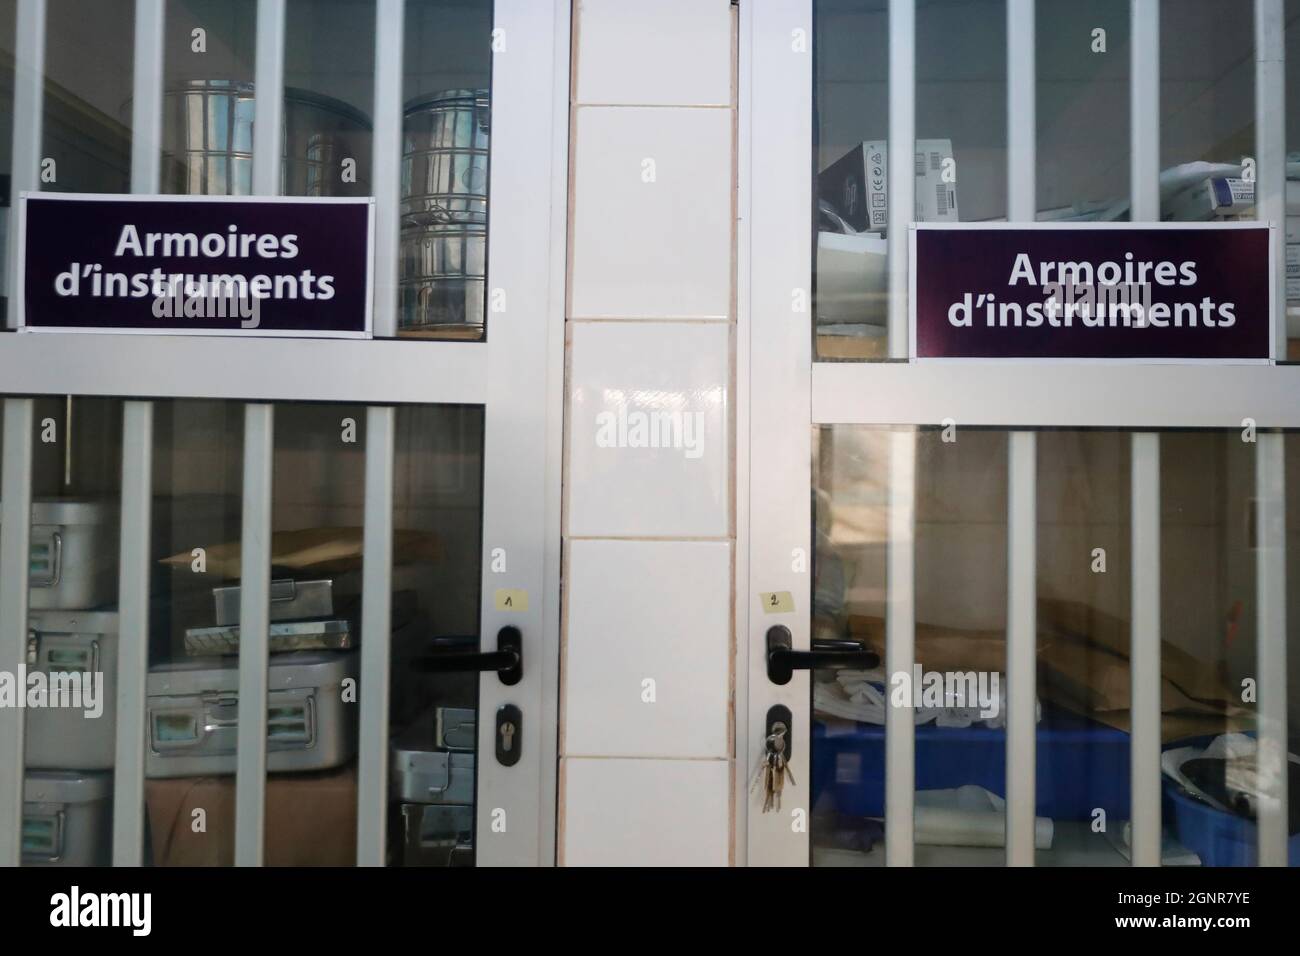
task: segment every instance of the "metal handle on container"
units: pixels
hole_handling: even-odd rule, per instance
[[[55,588],[61,583],[62,544],[62,536],[57,530],[51,534],[51,543],[52,547],[50,576],[48,580],[40,582],[31,581],[29,585],[33,588]]]

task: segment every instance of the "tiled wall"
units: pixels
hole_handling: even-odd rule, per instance
[[[563,865],[725,865],[731,861],[733,566],[734,112],[732,14],[729,0],[577,0],[575,7],[565,500],[565,555],[559,859]]]

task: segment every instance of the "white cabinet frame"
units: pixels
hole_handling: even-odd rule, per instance
[[[960,425],[1010,428],[1008,551],[1008,617],[1008,669],[1025,696],[1008,704],[1008,863],[1033,865],[1034,769],[1034,432],[1036,426],[1133,429],[1134,700],[1148,698],[1159,673],[1159,439],[1145,430],[1191,427],[1241,429],[1247,417],[1258,426],[1257,465],[1259,734],[1262,746],[1285,752],[1286,733],[1286,614],[1285,575],[1283,435],[1270,429],[1300,429],[1300,367],[1005,362],[907,363],[907,242],[913,183],[905,149],[890,149],[890,362],[815,362],[809,286],[812,279],[812,0],[760,0],[740,5],[740,319],[750,414],[739,457],[742,561],[738,566],[737,857],[753,865],[809,863],[808,825],[791,813],[810,810],[809,764],[810,690],[806,671],[781,688],[765,677],[764,636],[769,625],[785,624],[798,648],[808,648],[811,607],[811,430],[817,425],[935,426],[952,417]],[[913,439],[901,431],[892,440],[885,663],[889,671],[910,670],[914,648]],[[1284,215],[1283,0],[1255,0],[1259,218],[1277,221]],[[1132,0],[1132,188],[1135,218],[1158,218],[1159,0]],[[1011,220],[1034,219],[1034,0],[1008,0],[1008,194]],[[1159,864],[1159,707],[1135,713],[1132,741],[1135,864]],[[886,729],[886,863],[912,865],[914,731],[910,721],[890,721]],[[915,0],[889,0],[889,136],[891,144],[914,139]],[[767,710],[778,703],[793,711],[795,786],[787,785],[783,813],[760,814],[749,790],[760,754]],[[1281,866],[1286,862],[1286,794],[1260,815],[1260,862]],[[793,613],[762,614],[760,592],[791,591]],[[1285,294],[1275,293],[1275,358],[1285,355]],[[1277,243],[1276,276],[1285,276],[1284,247]],[[792,555],[807,556],[801,572]]]
[[[495,0],[494,35],[504,41],[493,56],[488,283],[505,293],[506,310],[488,314],[486,342],[288,340],[136,335],[0,334],[0,395],[4,395],[3,515],[0,519],[0,670],[19,671],[26,635],[33,396],[46,395],[125,397],[120,606],[121,709],[117,742],[113,856],[118,865],[139,865],[143,843],[144,671],[146,667],[152,407],[153,399],[215,397],[246,403],[244,513],[246,532],[269,523],[273,402],[305,401],[367,403],[363,592],[367,631],[386,634],[389,610],[395,405],[448,403],[485,406],[481,645],[494,650],[497,630],[511,623],[524,633],[523,682],[506,688],[492,672],[480,679],[476,851],[479,864],[551,865],[554,861],[558,692],[560,501],[570,18],[569,0]],[[404,0],[377,0],[374,138],[377,253],[375,323],[379,335],[395,331]],[[388,645],[368,639],[362,650],[358,863],[383,865],[387,795]],[[264,810],[266,639],[246,642],[241,660],[240,741],[237,782],[236,863],[261,864]],[[164,0],[136,0],[132,191],[156,194],[159,185]],[[46,4],[44,0],[18,0],[14,191],[38,188]],[[19,863],[23,784],[23,711],[0,709],[0,865]],[[259,0],[256,89],[283,90],[286,0]],[[507,702],[524,711],[520,760],[508,769],[494,759],[495,710]],[[279,142],[268,149],[260,139],[254,145],[254,183],[262,193],[279,183]],[[269,566],[266,537],[246,533],[243,568]],[[280,96],[257,96],[257,128],[279,129]],[[526,590],[531,597],[524,612],[498,611],[493,595],[501,588]],[[243,634],[255,634],[267,611],[256,601],[244,600]],[[265,575],[243,577],[245,595],[267,592]],[[489,557],[499,547],[507,553],[507,574],[491,573]],[[10,241],[11,270],[18,243]]]

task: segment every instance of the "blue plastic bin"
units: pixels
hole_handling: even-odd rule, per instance
[[[1257,829],[1255,823],[1247,819],[1217,810],[1189,796],[1175,783],[1166,778],[1164,790],[1164,816],[1166,827],[1172,827],[1180,843],[1197,854],[1204,866],[1254,866],[1257,862]],[[1290,836],[1288,843],[1288,866],[1300,866],[1300,834]]]
[[[1044,707],[1037,734],[1037,814],[1059,820],[1090,820],[1095,808],[1104,808],[1110,820],[1128,820],[1130,799],[1129,734],[1073,714]],[[826,724],[814,720],[812,762],[813,808],[856,816],[879,817],[884,814],[884,726],[866,724]],[[947,728],[925,725],[916,728],[915,761],[917,790],[946,789],[974,783],[1005,797],[1006,731],[983,727]]]
[[[1216,809],[1189,795],[1174,781],[1166,777],[1163,781],[1163,822],[1167,831],[1171,829],[1181,844],[1198,855],[1205,866],[1253,866],[1257,864],[1257,827],[1251,820]],[[1294,834],[1288,840],[1288,866],[1300,866],[1300,834]],[[1207,746],[1214,737],[1200,737],[1167,744],[1164,750],[1188,746]]]

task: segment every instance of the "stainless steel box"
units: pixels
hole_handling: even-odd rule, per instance
[[[269,615],[270,621],[283,621],[332,618],[334,614],[333,593],[333,580],[323,579],[305,581],[283,578],[271,580]],[[239,625],[241,587],[234,585],[214,588],[215,622],[218,626]]]
[[[196,659],[153,667],[148,676],[146,777],[157,778],[228,774],[235,772],[238,723],[238,663]],[[304,772],[336,767],[350,760],[356,751],[357,703],[343,701],[343,681],[357,678],[359,667],[357,652],[303,652],[275,655],[269,663],[267,762],[268,772]]]
[[[402,803],[443,804],[472,804],[474,795],[475,757],[473,752],[452,751],[435,748],[434,722],[426,716],[392,741],[390,756],[390,795],[393,800]]]
[[[435,746],[440,749],[473,751],[476,747],[476,711],[469,708],[437,707],[435,713]]]
[[[84,773],[76,771],[51,771],[29,770],[24,780],[21,831],[21,863],[30,866],[80,867],[109,865],[111,857],[112,774],[108,773]]]
[[[404,866],[430,866],[437,867],[472,866],[474,861],[474,811],[471,805],[432,805],[409,803],[400,805],[403,832],[400,863]]]
[[[301,651],[350,650],[356,646],[355,636],[347,620],[321,620],[317,621],[280,621],[271,623],[268,630],[268,651],[273,654]],[[184,641],[186,654],[192,657],[205,657],[238,655],[240,639],[240,626],[234,625],[186,629]]]
[[[38,500],[33,502],[30,553],[30,608],[80,610],[100,607],[115,602],[118,579],[117,509],[111,502],[77,499],[73,500]]]
[[[119,619],[117,612],[89,611],[37,611],[30,613],[25,662],[29,674],[38,671],[46,676],[48,705],[55,703],[56,686],[71,692],[82,687],[80,706],[53,706],[31,707],[25,710],[25,748],[27,768],[86,771],[112,769],[115,760],[116,694]],[[93,700],[85,696],[86,687],[95,695]],[[60,704],[77,703],[61,699]]]

